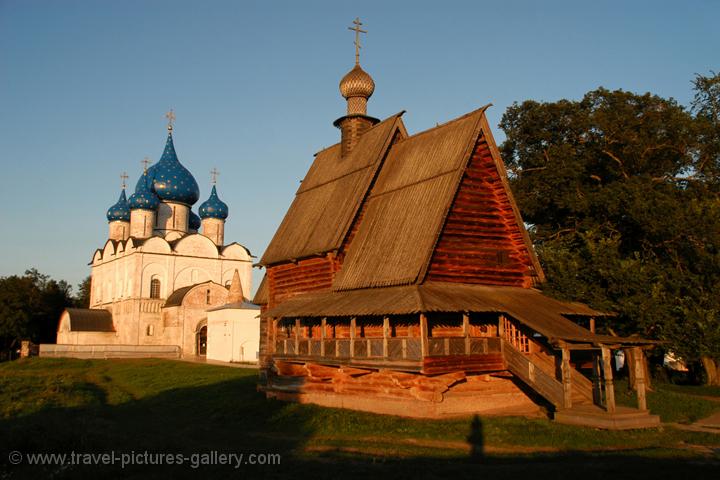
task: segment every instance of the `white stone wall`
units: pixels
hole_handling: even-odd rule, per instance
[[[190,209],[188,206],[178,203],[161,201],[158,208],[157,220],[157,224],[155,228],[155,233],[163,235],[169,232],[175,231],[187,234],[189,225],[189,213]]]
[[[126,240],[130,235],[130,223],[125,221],[117,220],[109,222],[109,231],[108,238],[112,240]]]
[[[140,209],[131,210],[130,231],[130,236],[137,238],[144,239],[151,236],[155,225],[155,211]]]
[[[207,359],[228,362],[258,362],[260,333],[259,322],[259,309],[237,309],[226,308],[208,312],[208,336]]]
[[[220,249],[205,236],[198,234],[190,234],[183,237],[172,246],[162,237],[151,237],[136,247],[133,238],[116,246],[110,241],[94,256],[91,271],[91,308],[105,308],[112,311],[118,344],[133,345],[180,345],[185,356],[195,354],[195,335],[199,324],[207,319],[206,309],[226,303],[227,290],[222,287],[229,285],[236,268],[239,272],[245,296],[249,296],[252,285],[252,260],[242,246],[233,244]],[[204,298],[206,288],[199,293],[189,292],[182,307],[162,309],[167,297],[179,288],[208,281],[214,282],[219,285],[212,286],[212,301],[209,305]],[[154,277],[160,280],[160,299],[150,299],[150,283]],[[58,343],[82,341],[68,338],[58,333]]]
[[[210,218],[206,218],[202,220],[202,234],[207,237],[217,245],[221,247],[224,243],[224,225],[225,221],[220,219]]]

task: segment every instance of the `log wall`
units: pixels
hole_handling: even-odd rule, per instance
[[[320,291],[328,291],[331,287],[335,273],[340,269],[340,262],[331,255],[320,257],[304,259],[297,262],[273,266],[267,269],[267,276],[269,284],[269,309],[298,294]]]
[[[531,267],[532,263],[511,205],[485,138],[481,138],[475,148],[433,254],[427,276],[428,280],[449,282],[532,287]]]

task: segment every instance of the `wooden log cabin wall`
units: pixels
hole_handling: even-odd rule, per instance
[[[522,233],[515,219],[515,214],[495,164],[487,141],[482,136],[475,147],[434,252],[428,274],[428,281],[436,281],[529,287],[534,279],[528,274],[532,269],[532,263],[525,244]]]

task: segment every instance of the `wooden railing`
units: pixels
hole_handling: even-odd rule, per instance
[[[573,392],[574,392],[586,402],[593,403],[593,382],[580,372],[574,368],[571,368],[570,372]],[[555,364],[552,358],[549,358],[541,354],[536,353],[529,356],[533,362],[543,369],[547,374],[554,374],[555,370]]]
[[[564,393],[563,384],[547,373],[539,366],[534,363],[528,356],[520,352],[512,345],[508,341],[503,341],[503,352],[508,370],[519,378],[538,393],[558,408],[564,407]]]
[[[422,343],[420,338],[416,337],[390,338],[324,339],[290,338],[277,340],[275,347],[275,354],[289,356],[333,358],[378,359],[418,361],[422,360]],[[463,337],[433,337],[428,339],[428,356],[471,355],[490,353],[496,353],[501,351],[501,339],[496,337],[479,338]]]
[[[493,353],[501,352],[501,339],[498,337],[484,337],[480,338],[474,337],[432,337],[428,339],[428,356],[470,355]]]

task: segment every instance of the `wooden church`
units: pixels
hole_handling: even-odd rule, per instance
[[[409,135],[402,121],[402,112],[381,121],[367,115],[367,102],[375,88],[374,81],[360,66],[357,53],[359,22],[356,28],[356,66],[340,81],[340,91],[347,101],[347,114],[334,122],[341,132],[340,143],[318,152],[287,213],[260,262],[267,270],[254,302],[261,304],[261,388],[268,397],[390,414],[431,418],[468,414],[530,414],[548,407],[557,421],[607,428],[634,428],[658,425],[659,419],[646,410],[642,368],[637,364],[638,409],[616,406],[611,365],[611,349],[649,347],[651,341],[594,334],[594,319],[608,315],[581,304],[556,301],[536,289],[545,278],[509,186],[506,172],[482,108],[423,132]]]

